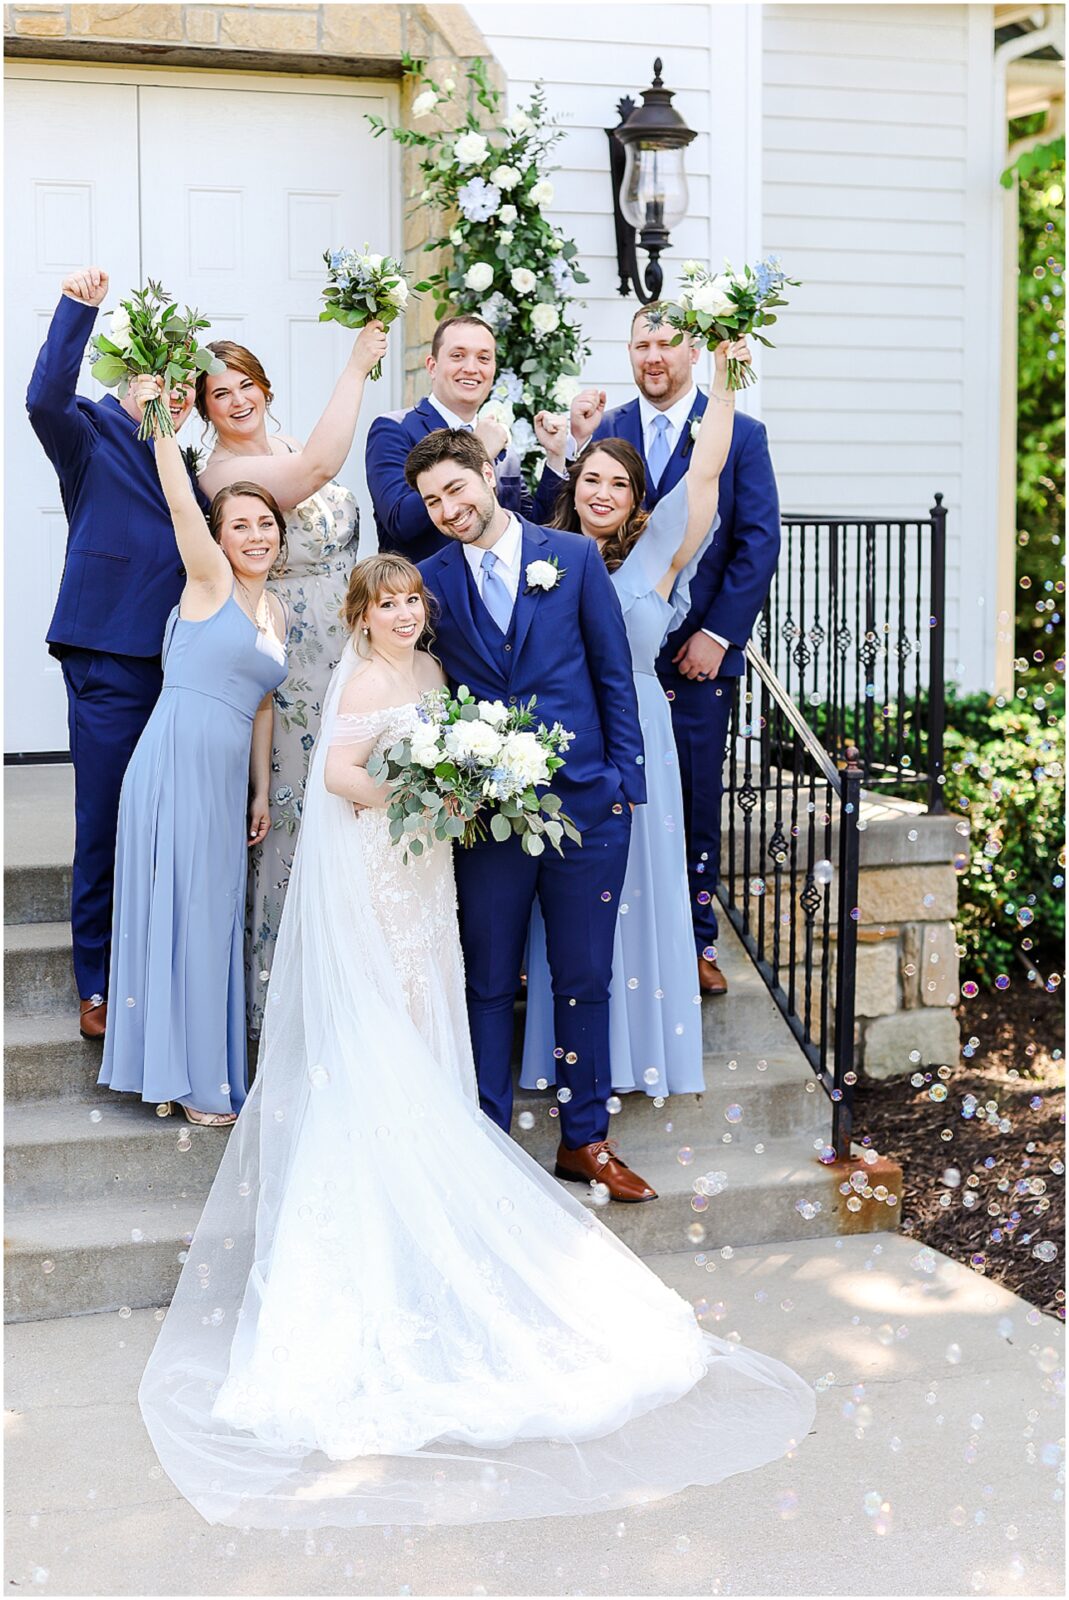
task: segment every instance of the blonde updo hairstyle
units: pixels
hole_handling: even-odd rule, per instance
[[[427,615],[427,620],[415,647],[433,654],[431,647],[434,640],[432,621],[437,612],[436,602],[425,586],[419,569],[404,557],[392,552],[381,552],[356,563],[351,571],[346,596],[339,615],[350,634],[356,654],[364,657],[367,650],[363,626],[368,610],[385,595],[416,594],[423,600]]]

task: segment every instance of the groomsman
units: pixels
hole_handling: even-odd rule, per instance
[[[122,402],[109,393],[99,403],[75,393],[79,372],[98,309],[108,293],[109,275],[96,266],[68,275],[27,391],[28,419],[57,473],[68,529],[65,564],[47,640],[50,653],[60,661],[67,695],[70,750],[74,767],[76,828],[71,910],[74,970],[80,999],[80,1032],[91,1040],[104,1035],[118,804],[125,768],[162,687],[161,652],[165,621],[181,595],[184,577],[151,446],[136,439],[141,417],[132,395]],[[192,410],[193,391],[172,392],[170,409],[177,432]]]
[[[435,528],[418,494],[405,483],[405,463],[412,447],[430,432],[447,427],[475,433],[493,464],[499,502],[508,510],[543,522],[548,517],[559,481],[551,473],[533,500],[525,488],[519,456],[511,447],[504,426],[488,419],[476,420],[491,391],[496,377],[496,341],[489,324],[473,313],[444,318],[437,326],[425,365],[430,378],[430,394],[411,409],[381,415],[370,427],[366,448],[366,477],[372,500],[380,551],[396,551],[416,563],[446,547],[447,541]]]
[[[720,479],[719,529],[690,586],[691,609],[683,624],[669,635],[657,663],[658,676],[670,700],[684,798],[690,896],[702,991],[714,995],[727,993],[727,982],[716,961],[715,891],[719,873],[723,771],[731,710],[744,664],[745,646],[770,588],[780,551],[779,501],[764,425],[736,410],[731,449]],[[694,368],[701,350],[687,339],[673,346],[674,328],[651,325],[646,307],[634,316],[628,350],[638,395],[606,413],[593,430],[593,441],[611,436],[625,439],[637,449],[646,467],[648,509],[652,509],[685,475],[692,454],[693,432],[709,401],[694,384]]]

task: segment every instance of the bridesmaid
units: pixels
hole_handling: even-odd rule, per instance
[[[351,447],[367,375],[387,349],[383,325],[374,322],[360,333],[327,407],[305,445],[280,433],[266,433],[272,389],[260,360],[244,346],[223,339],[209,346],[227,367],[219,377],[200,376],[196,390],[197,412],[215,431],[214,449],[200,475],[200,486],[209,496],[237,480],[251,478],[271,491],[286,517],[282,557],[270,576],[269,589],[284,602],[289,622],[287,680],[276,693],[270,788],[271,827],[265,841],[252,851],[246,924],[246,985],[248,1034],[259,1038],[270,969],[296,841],[309,755],[318,728],[324,692],[347,639],[339,614],[358,552],[359,520],[355,496],[335,479]]]
[[[641,457],[627,441],[609,438],[592,445],[569,467],[564,466],[565,420],[540,414],[535,423],[550,469],[567,477],[558,497],[553,526],[579,531],[597,541],[621,603],[631,649],[645,750],[648,803],[636,809],[615,941],[610,1009],[612,1085],[615,1092],[642,1091],[652,1097],[704,1091],[702,1035],[697,959],[693,939],[683,831],[683,802],[669,706],[653,665],[666,636],[687,614],[692,576],[716,532],[719,479],[731,444],[735,396],[726,386],[727,358],[751,360],[745,340],[720,344],[715,351],[715,377],[686,476],[650,513],[644,512],[645,474]],[[521,1085],[527,1089],[553,1083],[553,1006],[543,927],[536,907],[532,922],[527,965],[527,1014]]]
[[[245,1098],[247,1082],[243,948],[248,846],[262,841],[269,828],[268,791],[274,691],[286,676],[284,609],[265,592],[268,573],[279,552],[284,520],[270,492],[253,482],[236,482],[216,493],[206,522],[194,496],[177,441],[156,436],[156,463],[186,575],[185,588],[164,629],[162,691],[128,765],[119,806],[110,978],[113,1000],[99,1082],[157,1104],[162,1115],[180,1103],[189,1122],[214,1126],[232,1124]],[[161,380],[145,376],[135,390],[140,407],[161,387]]]

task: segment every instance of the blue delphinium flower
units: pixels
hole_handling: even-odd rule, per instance
[[[473,222],[487,221],[496,210],[500,202],[500,190],[479,176],[468,181],[458,192],[457,198],[460,209],[467,220]]]
[[[559,255],[554,257],[550,265],[550,274],[554,284],[559,293],[570,293],[575,287],[575,280],[568,262],[563,256]]]
[[[512,305],[498,290],[480,306],[480,314],[496,334],[508,326],[513,317],[514,309]]]
[[[506,369],[498,374],[495,384],[491,392],[491,398],[502,403],[515,404],[522,400],[524,387],[523,381],[515,372]]]

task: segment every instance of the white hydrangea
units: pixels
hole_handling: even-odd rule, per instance
[[[563,408],[570,408],[572,402],[580,392],[579,380],[572,376],[562,375],[556,379],[550,390],[552,401]]]
[[[540,207],[551,205],[553,201],[555,192],[553,184],[548,179],[543,179],[534,184],[529,192],[530,203]]]
[[[454,145],[454,158],[460,166],[479,165],[485,160],[489,151],[489,144],[486,137],[476,132],[469,130],[459,136]]]
[[[477,262],[466,272],[464,281],[466,287],[476,292],[482,292],[489,288],[494,278],[494,267],[486,262]]]
[[[504,191],[513,188],[520,182],[521,174],[517,168],[504,162],[491,173],[490,181],[493,185]]]
[[[457,721],[446,730],[445,743],[447,750],[459,761],[492,762],[502,749],[502,740],[497,730],[488,723],[480,720]]]
[[[527,267],[517,267],[512,271],[510,279],[512,287],[520,294],[529,294],[536,288],[537,282],[536,275]]]
[[[500,207],[497,214],[502,223],[509,225],[516,221],[518,215],[517,208],[511,204],[505,204]]]
[[[549,775],[546,756],[535,734],[528,732],[517,732],[508,736],[500,745],[499,762],[526,785],[548,783]]]
[[[132,339],[132,333],[129,315],[125,307],[120,304],[111,315],[107,338],[121,350],[127,350],[130,346]]]
[[[481,720],[498,730],[503,727],[509,716],[509,708],[500,700],[489,701],[481,699],[478,703],[479,716]]]
[[[413,119],[420,119],[428,115],[438,103],[438,96],[434,90],[428,89],[419,94],[413,103],[411,112]]]
[[[560,325],[560,313],[554,305],[547,303],[540,303],[533,308],[531,316],[532,324],[536,332],[542,336],[554,332]]]

